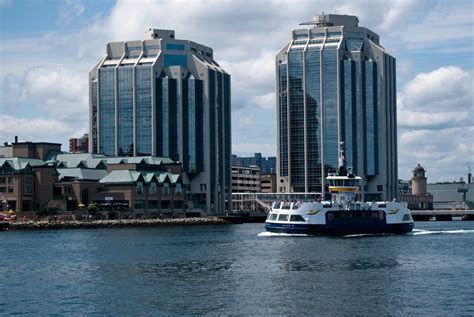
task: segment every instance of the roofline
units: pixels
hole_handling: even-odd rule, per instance
[[[45,142],[38,142],[26,141],[24,142],[14,142],[10,144],[14,145],[31,144],[39,145],[43,144],[52,145],[57,145],[62,146],[62,143]]]

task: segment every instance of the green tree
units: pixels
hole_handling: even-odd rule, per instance
[[[91,203],[87,206],[87,209],[89,213],[89,214],[94,215],[98,212],[98,209],[96,205],[97,204]]]

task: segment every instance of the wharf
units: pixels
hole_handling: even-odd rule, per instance
[[[267,217],[267,213],[265,212],[248,212],[244,213],[229,213],[225,215],[219,216],[222,219],[226,221],[234,224],[251,223],[264,223]]]
[[[455,218],[460,218],[463,220],[467,220],[474,221],[474,210],[411,210],[411,214],[415,222],[416,221],[428,221],[432,220],[439,221],[451,221]]]

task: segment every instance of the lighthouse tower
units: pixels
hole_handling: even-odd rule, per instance
[[[418,164],[413,171],[412,184],[412,195],[421,196],[428,194],[427,193],[427,179],[425,175],[425,169],[419,164]]]

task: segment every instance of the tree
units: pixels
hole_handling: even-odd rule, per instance
[[[97,213],[98,209],[96,205],[97,204],[91,203],[87,206],[87,209],[89,213],[89,214],[94,215]]]

